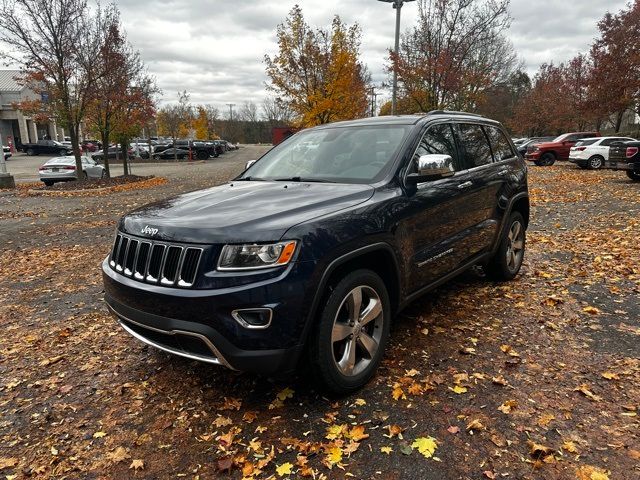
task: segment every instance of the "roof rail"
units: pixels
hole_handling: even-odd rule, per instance
[[[452,115],[462,115],[469,116],[482,117],[482,115],[477,114],[473,113],[457,111],[441,110],[434,110],[429,112],[428,111],[427,115],[441,114]]]

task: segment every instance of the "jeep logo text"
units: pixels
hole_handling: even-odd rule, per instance
[[[150,227],[147,225],[142,229],[141,233],[144,234],[156,235],[158,233],[159,229]]]

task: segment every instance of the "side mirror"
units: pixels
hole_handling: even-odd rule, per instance
[[[245,170],[249,168],[255,163],[256,163],[257,160],[251,160],[247,161],[247,162],[245,166]]]
[[[416,184],[421,182],[449,177],[454,175],[455,171],[452,157],[448,155],[438,154],[428,154],[428,155],[419,156],[417,168],[418,172],[410,174],[406,177],[409,183]]]

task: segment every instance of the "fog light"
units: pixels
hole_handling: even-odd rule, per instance
[[[249,329],[265,329],[269,327],[272,319],[272,312],[271,308],[256,308],[252,309],[243,309],[233,310],[231,313],[232,317],[243,327]]]

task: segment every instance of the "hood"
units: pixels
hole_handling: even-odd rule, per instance
[[[563,145],[562,142],[541,142],[539,143],[534,143],[530,146],[534,148],[537,147],[541,149],[546,148],[553,148],[558,147]]]
[[[374,189],[370,185],[263,181],[238,181],[203,190],[195,191],[148,205],[133,211],[121,219],[119,229],[132,235],[167,241],[209,244],[220,243],[259,242],[279,240],[290,227],[310,219],[356,205],[367,200],[373,195]]]

